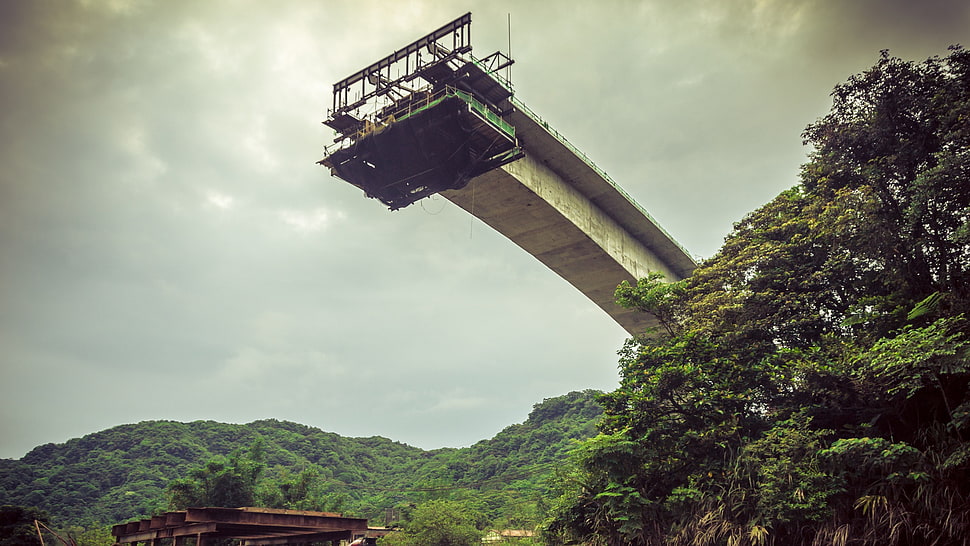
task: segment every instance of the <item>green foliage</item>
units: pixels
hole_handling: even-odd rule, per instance
[[[111,533],[111,528],[107,526],[98,526],[90,527],[72,526],[65,529],[65,534],[79,546],[112,546],[116,544],[114,537]]]
[[[169,509],[178,510],[190,507],[205,507],[209,506],[228,507],[241,507],[258,505],[256,492],[260,477],[265,467],[262,439],[257,439],[251,446],[247,455],[243,456],[242,450],[235,450],[227,457],[217,457],[209,460],[205,465],[191,470],[186,478],[177,479],[170,483],[168,488],[171,495]]]
[[[970,141],[970,52],[954,46],[949,56],[915,63],[891,57],[885,51],[875,67],[836,87],[832,112],[806,130],[804,137],[817,149],[803,172],[803,183],[808,190],[826,200],[845,192],[867,191],[873,198],[874,214],[867,215],[868,223],[859,226],[860,233],[868,233],[869,248],[855,249],[861,258],[878,259],[896,278],[899,291],[912,300],[922,299],[938,288],[963,303],[967,300],[969,255],[965,237],[970,219],[970,187],[967,155]],[[959,303],[956,312],[967,311]]]
[[[894,337],[880,339],[868,350],[860,354],[856,359],[857,373],[864,380],[878,384],[878,390],[888,396],[887,403],[898,403],[911,398],[925,389],[939,390],[945,401],[943,382],[948,378],[965,376],[968,372],[967,348],[968,342],[959,327],[964,318],[958,317],[942,318],[923,328],[906,327]]]
[[[970,207],[970,53],[954,47],[948,57],[915,64],[883,55],[875,67],[835,88],[833,111],[806,130],[804,137],[815,149],[802,172],[802,185],[785,192],[738,223],[718,254],[683,282],[665,286],[656,275],[616,290],[618,303],[660,317],[661,331],[629,341],[621,353],[619,388],[601,397],[605,412],[598,435],[574,451],[574,466],[558,473],[559,499],[551,506],[544,536],[549,544],[578,541],[594,544],[960,544],[970,533],[970,336]]]
[[[2,505],[0,509],[0,546],[19,546],[40,545],[41,541],[38,535],[35,525],[35,520],[47,523],[50,517],[44,512],[35,508],[10,505]]]
[[[750,510],[759,514],[765,521],[804,525],[811,522],[824,521],[829,515],[829,501],[844,490],[843,482],[822,469],[823,448],[834,431],[814,428],[811,424],[811,419],[803,414],[797,414],[790,419],[778,422],[754,441],[750,441],[743,447],[736,471],[736,491],[740,492],[750,487],[759,491]]]
[[[478,546],[484,531],[475,525],[482,520],[481,515],[462,503],[446,500],[431,500],[417,506],[408,521],[404,525],[404,529],[381,538],[378,543],[383,546]]]
[[[342,499],[338,496],[331,496],[326,493],[326,487],[321,478],[324,474],[323,469],[316,465],[307,465],[298,474],[285,467],[278,467],[275,472],[275,477],[269,477],[259,484],[256,497],[258,505],[267,507],[298,510],[307,510],[339,512],[342,508]]]
[[[628,281],[622,281],[615,292],[615,301],[623,307],[653,314],[658,320],[660,327],[668,334],[672,335],[677,327],[678,322],[682,317],[683,310],[678,307],[684,293],[685,282],[670,283],[664,282],[662,274],[653,272],[632,286]]]

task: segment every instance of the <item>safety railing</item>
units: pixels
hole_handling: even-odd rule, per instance
[[[514,126],[507,122],[498,114],[479,101],[470,94],[461,90],[450,88],[448,92],[463,99],[467,103],[487,120],[498,127],[510,136],[514,138],[515,134]]]
[[[494,111],[470,94],[448,85],[446,88],[435,93],[431,93],[425,90],[415,91],[407,101],[401,101],[400,108],[366,116],[361,120],[362,124],[360,129],[347,135],[352,141],[356,141],[372,133],[379,132],[393,123],[402,121],[419,113],[435,106],[447,98],[452,97],[460,98],[482,117],[514,139],[515,133],[514,127]]]

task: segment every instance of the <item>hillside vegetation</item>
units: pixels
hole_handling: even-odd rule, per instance
[[[175,480],[205,475],[206,471],[248,462],[252,446],[258,445],[261,469],[260,495],[281,507],[331,510],[384,523],[387,518],[398,519],[417,502],[446,497],[462,500],[492,520],[513,519],[536,523],[536,505],[548,491],[547,478],[577,441],[592,436],[602,409],[594,402],[595,391],[583,391],[549,399],[535,405],[526,422],[507,427],[493,438],[466,448],[427,451],[381,437],[349,438],[291,422],[264,420],[242,425],[201,421],[189,423],[155,421],[119,426],[62,443],[39,446],[19,460],[0,460],[0,504],[36,507],[48,512],[56,525],[106,525],[149,515],[169,508],[168,486]]]

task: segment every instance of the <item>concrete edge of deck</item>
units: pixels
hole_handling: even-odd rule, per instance
[[[648,246],[668,263],[681,279],[689,276],[698,264],[684,247],[653,218],[646,209],[637,202],[587,156],[521,101],[512,96],[512,103],[515,108],[512,119],[522,146],[529,152],[541,156],[547,165],[568,180],[573,179],[575,187],[625,228],[642,240],[651,241]],[[546,159],[553,155],[559,159],[558,163]]]

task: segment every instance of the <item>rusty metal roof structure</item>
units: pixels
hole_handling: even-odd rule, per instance
[[[112,534],[118,544],[158,543],[163,539],[172,539],[165,544],[184,545],[188,539],[194,539],[195,546],[204,546],[216,539],[237,539],[242,546],[282,546],[345,540],[349,542],[356,536],[363,536],[368,532],[367,519],[346,517],[333,513],[246,507],[236,508],[204,507],[166,513],[147,519],[116,525],[112,529]]]

